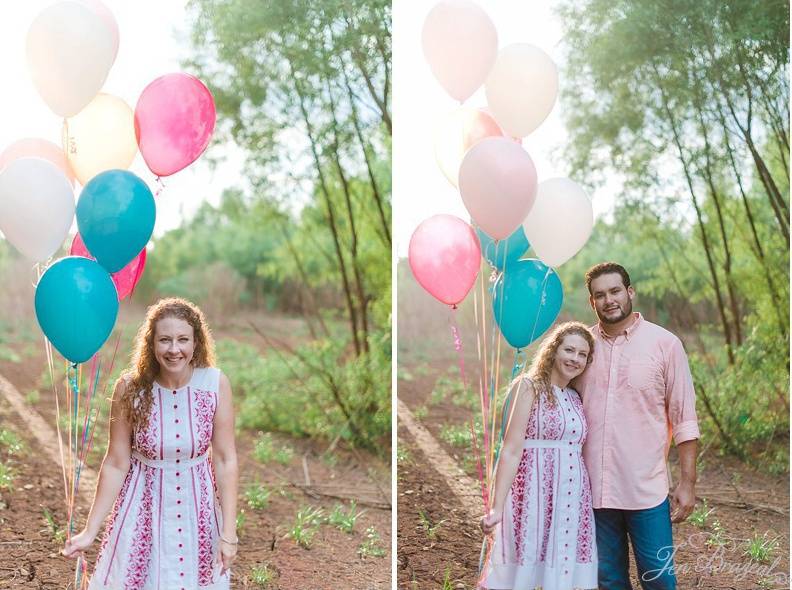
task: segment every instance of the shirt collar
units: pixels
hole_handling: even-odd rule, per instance
[[[642,322],[643,320],[642,316],[640,312],[634,312],[633,315],[636,320],[621,333],[612,336],[607,333],[602,326],[602,322],[598,322],[597,327],[599,335],[603,338],[608,339],[614,339],[620,336],[624,335],[627,341],[629,341],[631,337]]]

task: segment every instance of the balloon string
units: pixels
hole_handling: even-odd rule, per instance
[[[467,381],[465,369],[462,342],[458,326],[457,318],[456,318],[458,307],[454,304],[449,319],[449,324],[451,329],[454,342],[454,347],[457,353],[460,373],[463,382],[464,392],[467,392]]]
[[[157,175],[156,179],[156,183],[157,187],[155,192],[154,195],[155,198],[160,196],[160,195],[163,191],[165,187],[165,185],[161,177]]]

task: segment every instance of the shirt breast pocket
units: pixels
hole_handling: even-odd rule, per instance
[[[625,358],[625,363],[626,381],[629,388],[640,391],[663,391],[663,382],[661,370],[658,364],[649,359],[629,359]]]

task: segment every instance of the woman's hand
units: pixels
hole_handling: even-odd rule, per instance
[[[486,536],[487,535],[491,534],[494,530],[497,524],[502,521],[502,511],[489,510],[491,511],[480,519],[480,527]]]
[[[74,558],[81,556],[85,550],[91,546],[95,539],[96,535],[85,529],[83,531],[67,540],[61,554],[67,557]]]
[[[229,543],[221,538],[220,543],[220,551],[218,557],[218,563],[221,567],[221,575],[225,575],[236,558],[238,543]]]

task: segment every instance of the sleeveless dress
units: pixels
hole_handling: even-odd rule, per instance
[[[557,402],[552,406],[545,393],[540,395],[531,412],[526,431],[523,450],[517,473],[504,505],[503,520],[494,529],[494,542],[480,586],[492,590],[499,589],[532,590],[538,587],[548,590],[596,589],[598,563],[590,481],[582,457],[582,445],[586,437],[587,427],[580,398],[573,389],[553,387]]]
[[[218,396],[220,371],[216,368],[195,368],[189,384],[177,390],[167,389],[154,382],[151,413],[146,429],[134,431],[131,465],[108,521],[94,572],[88,590],[229,590],[230,574],[220,575],[220,566],[216,565],[222,521],[209,451]]]

